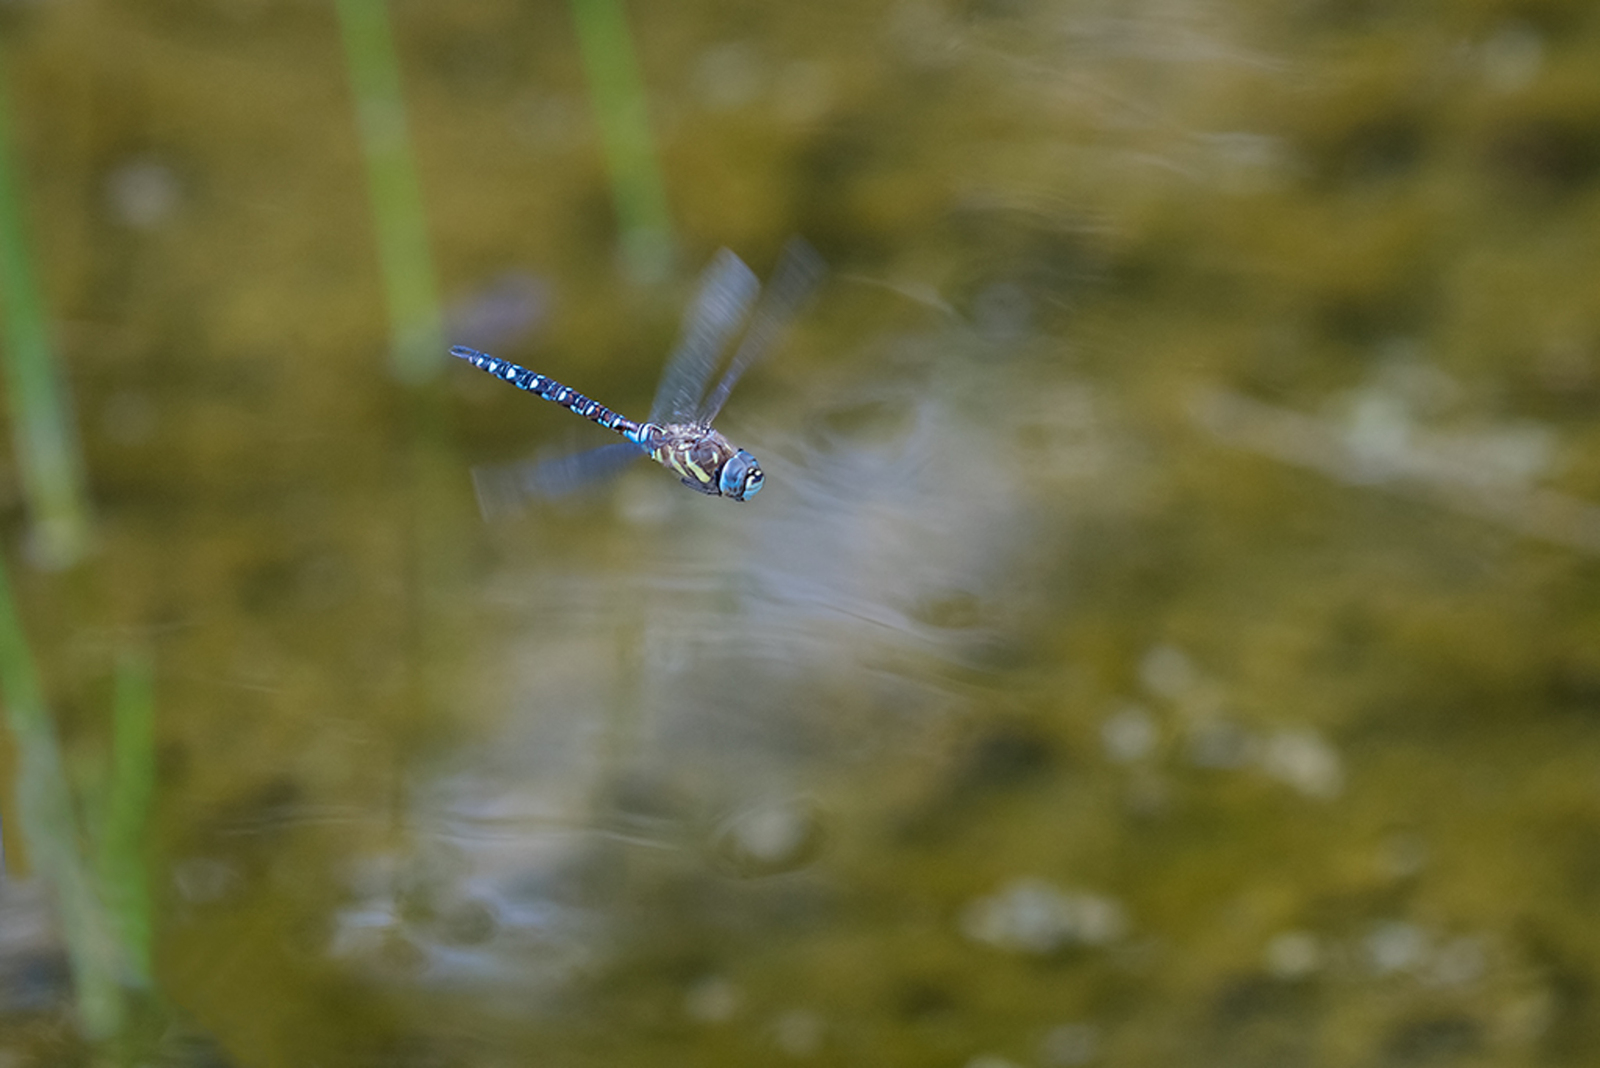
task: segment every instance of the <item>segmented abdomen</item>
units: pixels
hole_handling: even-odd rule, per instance
[[[602,426],[632,438],[639,426],[584,395],[549,378],[510,362],[468,347],[459,345],[450,347],[451,354],[515,386],[559,405]]]

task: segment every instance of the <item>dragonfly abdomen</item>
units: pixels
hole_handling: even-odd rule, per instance
[[[465,346],[451,346],[451,354],[519,388],[562,406],[587,419],[633,440],[639,426],[590,398],[554,380],[511,362]]]

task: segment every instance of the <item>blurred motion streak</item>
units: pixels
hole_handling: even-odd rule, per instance
[[[1600,506],[1551,490],[1521,485],[1492,467],[1412,435],[1401,435],[1378,442],[1363,442],[1354,433],[1327,420],[1270,405],[1229,390],[1210,388],[1199,391],[1191,400],[1191,417],[1220,440],[1281,461],[1316,471],[1347,484],[1375,486],[1401,495],[1417,490],[1441,504],[1499,524],[1524,535],[1585,552],[1600,553]]]
[[[388,309],[395,373],[404,382],[417,384],[439,373],[442,331],[419,179],[409,140],[397,58],[384,0],[337,0],[338,11],[356,109],[357,126],[365,161],[380,263]]]
[[[22,481],[33,523],[35,559],[51,568],[71,567],[88,548],[89,517],[80,452],[66,391],[53,362],[45,315],[26,235],[18,170],[12,158],[11,113],[4,50],[0,48],[0,300],[3,304],[6,384]]]

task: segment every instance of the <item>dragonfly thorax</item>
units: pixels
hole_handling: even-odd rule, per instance
[[[652,459],[679,475],[684,484],[709,495],[722,496],[741,501],[749,499],[761,488],[764,476],[756,460],[748,451],[734,447],[721,433],[706,427],[678,424],[663,426],[645,424],[639,428],[637,442]]]

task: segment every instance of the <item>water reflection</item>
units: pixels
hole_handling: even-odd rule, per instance
[[[486,528],[501,557],[481,581],[482,615],[466,683],[485,737],[435,758],[426,779],[413,785],[407,818],[420,852],[385,854],[359,862],[351,883],[361,902],[342,913],[332,947],[338,957],[379,968],[398,939],[418,953],[403,970],[407,981],[506,984],[549,994],[613,958],[635,888],[617,876],[639,852],[663,854],[683,878],[759,878],[802,872],[826,850],[833,815],[816,792],[845,768],[948,722],[970,704],[970,672],[985,673],[1025,609],[1016,574],[1039,538],[1032,479],[1010,426],[989,416],[1012,392],[1007,380],[935,335],[902,343],[919,358],[891,369],[852,368],[856,385],[831,403],[807,395],[808,428],[786,435],[777,421],[747,425],[739,433],[762,448],[770,483],[758,502],[740,510],[712,507],[648,466],[587,508],[616,514],[581,555],[544,548],[561,519],[538,513]]]

